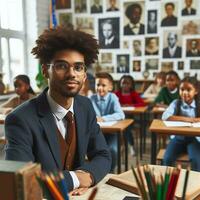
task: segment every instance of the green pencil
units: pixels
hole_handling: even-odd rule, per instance
[[[185,175],[184,184],[182,195],[182,200],[185,200],[186,192],[188,180],[189,176],[190,168],[188,167]]]
[[[168,188],[170,176],[170,169],[167,167],[165,174],[164,182],[163,187],[163,189],[162,200],[165,200],[166,198],[166,196]]]

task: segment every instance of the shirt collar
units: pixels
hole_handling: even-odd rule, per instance
[[[102,97],[100,96],[99,95],[98,93],[97,96],[98,101],[105,100],[105,102],[108,98],[109,94],[108,92],[106,95]]]
[[[129,23],[129,25],[131,29],[135,28],[139,28],[140,27],[140,23],[135,24]]]
[[[178,88],[175,88],[175,89],[171,91],[169,90],[170,93],[173,94],[177,92]]]
[[[74,111],[73,107],[74,103],[74,98],[72,99],[72,103],[69,109],[66,109],[60,105],[50,96],[49,91],[45,94],[47,95],[47,100],[50,106],[50,108],[53,114],[58,120],[62,120],[69,111],[71,111],[74,115]]]
[[[105,40],[105,43],[106,45],[111,44],[114,39],[114,36],[113,36],[110,38]]]
[[[195,100],[193,100],[191,104],[187,104],[187,103],[183,101],[183,107],[187,107],[196,108]]]

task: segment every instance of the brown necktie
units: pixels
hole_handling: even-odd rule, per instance
[[[73,115],[71,111],[70,111],[66,114],[65,118],[67,121],[67,135],[66,133],[65,138],[68,148],[66,161],[67,167],[67,169],[72,169],[73,163],[74,163],[74,159],[76,151],[76,132],[75,123]]]

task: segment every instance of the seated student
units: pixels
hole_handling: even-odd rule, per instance
[[[179,85],[179,79],[180,81],[178,74],[174,71],[168,71],[166,75],[166,80],[165,84],[166,86],[161,89],[159,93],[154,102],[158,107],[162,107],[166,108],[171,102],[179,97],[178,87]]]
[[[135,90],[135,85],[133,77],[129,75],[123,75],[120,80],[119,83],[119,90],[114,93],[118,96],[120,104],[123,106],[132,106],[136,107],[145,106],[145,104],[143,100],[140,96]]]
[[[35,93],[32,88],[30,84],[30,80],[28,76],[26,75],[19,75],[14,78],[14,85],[16,94],[15,96],[10,98],[9,100],[4,103],[0,105],[0,112],[4,114],[6,114],[12,110],[12,109],[17,107],[17,106],[34,97],[35,95]]]
[[[195,77],[185,77],[180,84],[179,90],[180,98],[173,101],[165,111],[162,116],[162,120],[176,121],[191,122],[200,122],[200,92],[199,88],[200,88],[198,81]],[[200,171],[200,137],[189,137],[181,136],[175,135],[177,136],[171,136],[171,139],[167,147],[164,157],[163,164],[166,165],[172,166],[180,154],[187,152],[189,156],[191,162],[191,166],[193,170]]]
[[[125,116],[123,112],[118,99],[116,95],[115,94],[110,92],[113,88],[113,79],[111,75],[107,73],[103,72],[96,74],[96,92],[98,92],[90,97],[90,98],[97,116],[97,120],[98,122],[109,121],[121,120],[125,118]],[[112,160],[111,171],[113,171],[115,167],[117,158],[117,135],[115,134],[106,134],[104,135],[110,149],[112,157]]]
[[[135,106],[133,107],[145,106],[145,104],[143,100],[135,90],[134,84],[134,80],[132,76],[128,75],[123,75],[120,80],[119,83],[119,90],[114,93],[118,96],[121,106]],[[134,149],[133,144],[134,146],[133,138],[131,130],[131,128],[129,128],[126,132],[125,134],[126,138],[131,146],[131,153],[134,157],[135,153]],[[129,117],[128,115],[127,117]]]
[[[165,79],[166,75],[165,72],[161,72],[156,74],[155,82],[150,85],[144,92],[142,96],[143,98],[147,98],[153,100],[155,99],[161,89],[164,85],[165,83]]]

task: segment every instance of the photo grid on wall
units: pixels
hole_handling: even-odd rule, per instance
[[[115,79],[119,79],[124,74],[130,74],[136,79],[144,79],[143,74],[148,71],[149,77],[147,78],[152,79],[160,71],[166,71],[173,70],[178,71],[181,78],[186,74],[192,75],[196,74],[200,78],[200,0],[108,0],[66,0],[64,1],[57,1],[56,9],[56,13],[59,25],[70,27],[86,32],[95,36],[99,43],[100,48],[98,61],[94,66],[95,72],[102,71],[106,71],[112,74]]]

